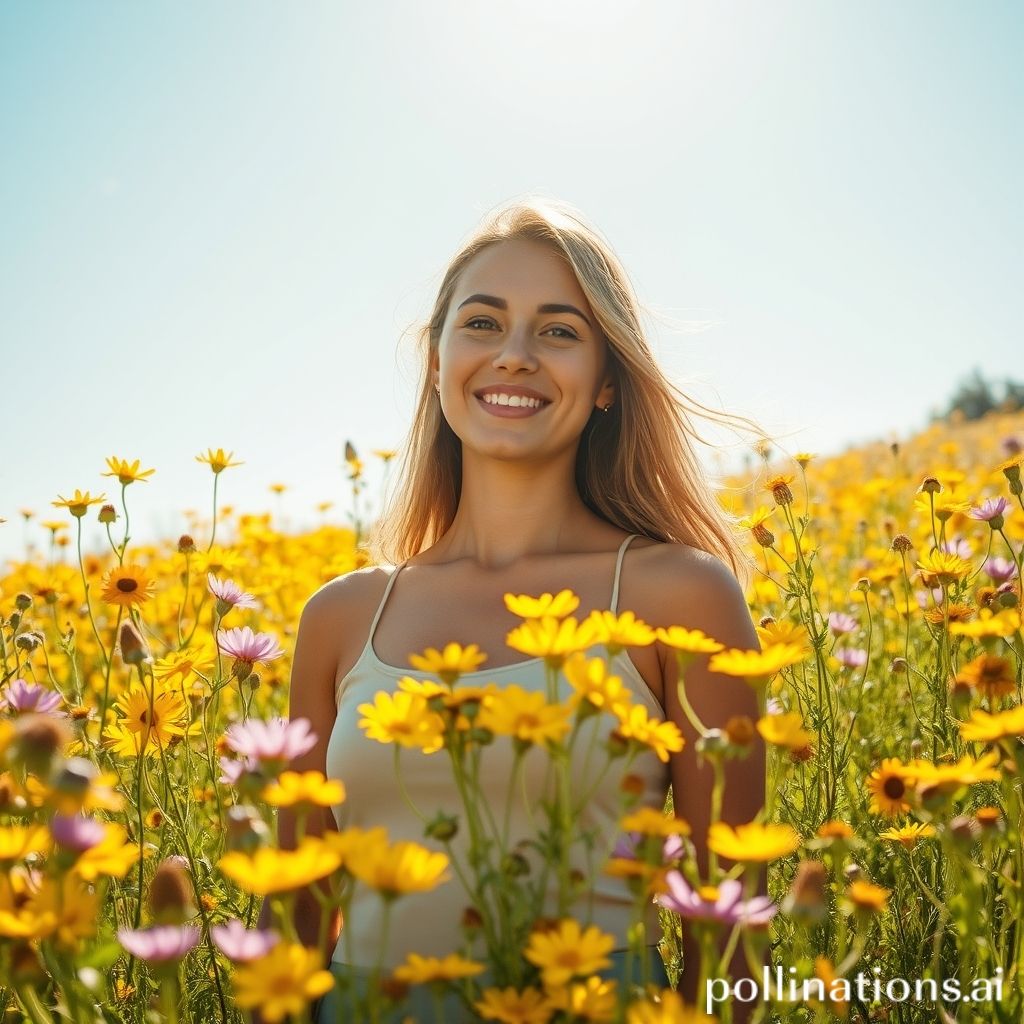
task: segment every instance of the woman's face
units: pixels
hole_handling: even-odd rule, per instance
[[[465,267],[453,295],[432,366],[434,384],[439,384],[442,408],[449,425],[466,446],[498,458],[547,455],[576,444],[593,410],[614,402],[612,379],[605,373],[608,346],[572,270],[552,248],[533,240],[518,239],[496,243],[476,255]],[[542,400],[537,409],[518,404],[528,397]]]

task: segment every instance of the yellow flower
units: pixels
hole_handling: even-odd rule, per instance
[[[155,469],[140,471],[140,460],[136,460],[132,463],[115,457],[108,457],[106,461],[110,471],[99,475],[116,476],[122,485],[127,485],[136,481],[147,482],[146,478],[154,473]]]
[[[308,804],[328,807],[342,803],[345,799],[345,789],[341,780],[327,780],[321,772],[313,770],[300,773],[295,771],[284,771],[277,780],[269,784],[261,793],[261,798],[274,807],[290,807],[299,804]]]
[[[583,982],[576,982],[565,988],[561,988],[552,994],[551,999],[552,1006],[567,1013],[570,1019],[600,1022],[614,1021],[617,1008],[616,982],[592,975]]]
[[[456,954],[450,954],[442,958],[421,956],[411,952],[407,957],[406,962],[394,970],[393,975],[395,979],[410,984],[426,984],[439,981],[454,980],[477,975],[484,971],[484,965],[464,958]]]
[[[346,859],[346,867],[353,876],[389,899],[394,898],[404,893],[431,891],[450,877],[447,873],[449,858],[445,853],[431,850],[413,841],[398,841],[383,849],[373,844],[363,844],[352,849]]]
[[[997,638],[1010,638],[1021,626],[1021,618],[1019,610],[1014,608],[1003,608],[994,614],[991,608],[980,608],[978,619],[966,622],[952,622],[948,630],[951,635],[963,635],[974,639]]]
[[[633,646],[638,647],[653,644],[656,638],[655,630],[642,620],[637,619],[633,611],[627,611],[617,614],[609,610],[593,610],[587,620],[594,623],[599,639],[613,656],[624,648]]]
[[[682,751],[685,741],[678,727],[672,722],[649,717],[646,708],[642,705],[634,705],[621,711],[616,706],[613,710],[620,721],[614,733],[626,740],[631,740],[654,751],[660,760],[667,763],[671,752]]]
[[[881,838],[901,843],[907,850],[913,849],[919,839],[933,837],[936,833],[935,828],[929,824],[912,823],[896,828],[892,828],[879,834]]]
[[[32,853],[46,853],[52,848],[52,841],[47,828],[41,825],[27,825],[14,824],[0,827],[0,861],[20,861]]]
[[[90,882],[102,876],[122,879],[139,860],[139,845],[135,842],[129,842],[126,828],[118,823],[105,823],[105,836],[99,843],[80,853],[71,870],[85,881]]]
[[[374,449],[370,452],[380,458],[386,463],[393,459],[398,453],[398,451],[393,449]]]
[[[916,563],[921,572],[926,585],[931,585],[934,578],[934,585],[951,584],[969,575],[972,571],[972,564],[955,553],[949,553],[936,550],[931,552]],[[971,503],[965,503],[964,511],[969,511]]]
[[[627,1010],[626,1024],[710,1024],[716,1019],[705,1013],[698,1007],[687,1007],[678,992],[667,989],[660,993],[657,1001],[647,1000],[631,1003]]]
[[[905,765],[897,758],[884,758],[880,767],[871,773],[865,784],[871,796],[869,809],[873,813],[887,815],[891,817],[910,810],[910,805],[906,799],[908,778]]]
[[[576,610],[580,602],[578,596],[566,588],[555,595],[546,592],[537,598],[523,595],[504,594],[505,605],[511,613],[525,619],[541,619],[545,617],[564,618]]]
[[[55,507],[66,507],[74,517],[81,518],[86,514],[89,507],[94,504],[102,503],[105,499],[105,494],[93,498],[87,490],[84,494],[76,488],[73,498],[68,499],[58,494],[60,500],[50,503]]]
[[[572,617],[559,620],[549,615],[539,619],[528,620],[507,634],[506,643],[513,649],[532,656],[544,659],[549,667],[560,668],[569,655],[578,651],[584,651],[598,639],[598,628],[594,619],[589,618],[580,623]]]
[[[849,1004],[842,994],[849,989],[837,974],[831,961],[824,957],[819,956],[815,958],[815,977],[821,980],[826,1002],[831,1013],[840,1019],[847,1019],[849,1011]],[[813,998],[807,1001],[820,1006],[821,1001]]]
[[[57,923],[55,914],[38,906],[34,900],[38,890],[31,884],[29,872],[22,868],[16,868],[9,871],[0,872],[0,937],[29,940],[40,939],[52,934]]]
[[[379,690],[375,695],[373,704],[365,703],[359,705],[357,710],[364,716],[358,723],[369,738],[384,743],[396,743],[405,747],[418,749],[427,754],[437,751],[443,746],[444,721],[439,716],[428,708],[427,701],[421,695],[400,691],[393,694]]]
[[[197,645],[172,652],[157,660],[153,668],[154,675],[160,681],[170,681],[180,676],[182,684],[186,683],[194,673],[206,673],[213,665],[216,659],[215,652],[207,646]]]
[[[328,992],[335,985],[332,973],[321,968],[321,954],[318,950],[287,942],[278,942],[265,956],[235,966],[232,981],[236,1003],[245,1010],[259,1006],[262,1018],[273,1023],[288,1017],[302,1014],[307,1004]]]
[[[1017,706],[1000,713],[990,714],[980,709],[975,710],[968,721],[960,723],[961,738],[969,742],[996,742],[1001,738],[1015,736],[1024,736],[1024,706]]]
[[[782,824],[759,824],[752,822],[734,827],[722,822],[714,822],[709,829],[707,844],[709,848],[719,855],[738,862],[768,862],[789,855],[800,846],[800,836],[791,826]]]
[[[617,708],[624,712],[632,703],[631,691],[623,683],[621,677],[610,673],[605,659],[598,657],[588,659],[582,652],[576,652],[566,659],[562,670],[569,683],[574,689],[577,700],[585,700],[598,709],[612,711]]]
[[[679,626],[672,626],[666,629],[660,627],[655,630],[657,640],[666,645],[680,651],[691,654],[713,654],[724,650],[724,645],[718,641],[706,635],[703,631],[696,629],[689,629]]]
[[[855,909],[872,913],[880,913],[885,910],[890,890],[878,886],[863,880],[858,880],[851,883],[846,891],[846,895],[851,904]]]
[[[75,874],[67,874],[57,879],[45,876],[38,893],[32,900],[32,911],[40,918],[49,916],[53,918],[53,928],[58,944],[74,948],[80,939],[95,936],[100,919],[100,904],[98,892],[90,890]]]
[[[225,455],[224,451],[221,447],[215,451],[211,448],[204,454],[200,454],[195,457],[196,461],[209,464],[214,474],[218,474],[227,468],[242,465],[242,462],[232,462],[234,452],[229,452]],[[221,511],[227,515],[226,508]]]
[[[473,1004],[484,1020],[493,1020],[508,1024],[547,1024],[555,1010],[546,994],[535,988],[527,988],[520,991],[512,987],[503,989],[489,988],[482,993],[482,998]]]
[[[382,825],[366,830],[353,826],[341,831],[329,830],[324,832],[323,839],[327,844],[341,859],[340,866],[347,870],[350,856],[374,857],[385,852],[388,846],[387,830]]]
[[[956,682],[967,683],[981,695],[993,700],[1003,696],[1015,693],[1017,688],[1013,667],[1007,658],[983,653],[961,667],[955,678]]]
[[[844,840],[852,838],[854,834],[854,830],[846,823],[840,820],[832,820],[822,824],[817,831],[816,835],[822,839],[831,840],[835,839]]]
[[[143,750],[148,745],[163,747],[184,735],[190,708],[179,693],[160,684],[154,686],[152,698],[144,686],[134,683],[113,705],[123,716],[116,724],[122,728],[139,736]]]
[[[767,648],[779,644],[786,644],[795,645],[807,654],[811,651],[811,643],[807,628],[801,623],[797,623],[787,620],[778,620],[762,625],[755,626],[756,633],[763,647]]]
[[[771,678],[784,668],[797,664],[805,660],[806,652],[796,644],[784,643],[771,646],[762,651],[752,650],[731,649],[712,655],[707,668],[712,672],[743,678],[747,683],[756,689],[764,688]]]
[[[239,851],[228,852],[218,863],[220,870],[246,892],[258,895],[265,895],[301,888],[329,875],[338,868],[342,860],[342,855],[323,839],[310,836],[305,838],[294,851],[269,848],[260,848],[250,854]]]
[[[545,931],[533,931],[523,955],[530,962],[540,968],[544,985],[549,988],[567,983],[573,977],[592,974],[603,968],[610,966],[611,962],[607,955],[615,945],[615,938],[592,925],[583,930],[575,919],[562,919],[555,928]]]
[[[155,585],[141,566],[126,564],[112,568],[103,579],[101,596],[106,602],[126,608],[138,606],[144,603],[152,596]]]
[[[434,674],[449,686],[453,685],[461,674],[473,671],[486,660],[486,656],[481,652],[476,644],[471,644],[464,648],[457,643],[448,643],[441,652],[431,647],[426,649],[422,655],[414,654],[409,655],[409,662],[414,668]]]
[[[814,736],[803,728],[803,721],[799,712],[765,715],[757,721],[757,730],[767,742],[793,750],[799,750],[808,746],[813,741]]]
[[[961,787],[987,781],[999,781],[1001,774],[996,766],[1000,760],[999,751],[991,750],[977,759],[967,756],[952,764],[936,764],[919,759],[912,762],[904,769],[905,777],[921,786],[937,786],[949,793]]]
[[[691,832],[689,824],[683,819],[666,815],[662,810],[651,807],[642,807],[620,819],[620,827],[625,832],[638,832],[644,835],[662,836],[679,835],[689,836]]]
[[[481,708],[478,721],[480,726],[497,734],[511,736],[523,742],[541,744],[559,742],[570,728],[571,708],[561,703],[549,703],[543,693],[525,690],[517,685],[511,685],[500,690]]]

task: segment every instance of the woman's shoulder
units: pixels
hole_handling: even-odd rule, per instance
[[[394,570],[393,566],[374,565],[356,569],[327,581],[311,594],[307,600],[302,613],[304,617],[308,615],[314,618],[328,618],[335,622],[340,614],[348,618],[358,616],[368,603],[379,600],[391,574]]]

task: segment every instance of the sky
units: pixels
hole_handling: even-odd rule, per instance
[[[177,537],[190,510],[209,507],[212,476],[194,455],[221,446],[245,463],[221,476],[220,499],[295,529],[317,520],[316,503],[335,500],[339,522],[351,502],[342,454],[348,440],[366,460],[373,495],[380,466],[369,451],[403,444],[418,378],[411,331],[428,314],[447,263],[484,214],[502,202],[534,193],[571,202],[610,240],[638,292],[652,348],[669,376],[699,403],[756,419],[789,450],[831,454],[868,439],[905,437],[921,428],[974,367],[990,380],[1021,379],[1018,338],[1024,281],[1023,5],[1011,2],[712,3],[576,1],[305,3],[9,0],[0,6],[0,385],[6,427],[0,481],[0,558],[19,556],[48,535],[22,508],[42,519],[67,517],[49,503],[77,488],[118,496],[117,482],[100,476],[108,456],[139,460],[157,473],[130,489],[133,538]],[[709,430],[737,460],[746,439]],[[101,543],[90,516],[85,547]]]

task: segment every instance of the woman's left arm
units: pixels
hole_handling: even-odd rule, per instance
[[[665,623],[699,630],[730,648],[761,649],[742,588],[730,568],[718,559],[703,553],[697,555],[681,553],[661,570],[675,577],[661,580]],[[671,776],[675,814],[690,824],[701,880],[707,882],[708,862],[707,837],[711,819],[711,794],[715,774],[710,763],[698,764],[697,743],[699,736],[683,710],[678,693],[678,671],[674,650],[658,643],[663,672],[666,716],[678,725],[686,742],[682,752],[671,755]],[[757,694],[744,680],[708,671],[709,655],[698,655],[685,670],[685,694],[693,711],[706,728],[724,729],[730,717],[746,716],[754,723],[759,716]],[[752,821],[765,804],[765,746],[756,730],[746,758],[725,760],[720,820],[733,825]],[[698,950],[687,922],[683,922],[684,973],[679,987],[685,999],[705,1004],[705,993],[696,993]],[[742,977],[752,977],[740,940],[729,968],[733,983]],[[732,1019],[739,1024],[748,1020],[754,1004],[736,1003]],[[754,895],[767,895],[766,870],[760,870]],[[729,930],[723,929],[720,954]]]

